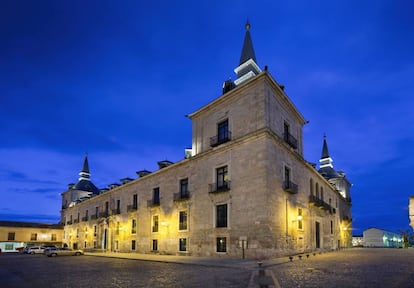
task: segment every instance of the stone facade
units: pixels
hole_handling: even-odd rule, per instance
[[[84,201],[62,210],[62,221],[65,225],[65,242],[72,247],[106,249],[114,251],[126,251],[170,253],[185,253],[193,255],[223,255],[240,256],[244,252],[247,257],[261,257],[295,253],[320,249],[330,250],[349,246],[351,241],[351,221],[350,202],[345,198],[311,165],[303,159],[302,125],[306,122],[267,71],[265,71],[189,116],[193,123],[192,155],[188,158]],[[227,126],[225,135],[220,139],[218,128],[224,121]],[[289,125],[291,139],[286,137],[284,125]],[[63,199],[67,199],[71,191],[63,192]],[[293,138],[297,139],[297,143],[291,143]],[[137,204],[134,208],[134,194]]]
[[[61,222],[65,225],[64,241],[71,247],[126,252],[180,254],[207,256],[223,256],[259,258],[322,250],[330,250],[351,246],[352,236],[350,185],[343,174],[335,173],[335,178],[325,177],[303,158],[302,128],[307,122],[267,70],[261,71],[256,66],[251,42],[249,31],[251,25],[246,25],[245,48],[241,58],[250,60],[240,64],[239,79],[234,82],[226,81],[223,95],[188,116],[192,123],[192,148],[187,151],[186,158],[176,163],[160,162],[160,170],[150,173],[142,173],[139,178],[95,195],[92,190],[84,199],[73,199],[80,191],[70,188],[62,194]],[[89,172],[84,163],[83,180],[89,181]]]

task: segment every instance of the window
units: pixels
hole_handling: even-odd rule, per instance
[[[179,251],[187,251],[187,239],[185,238],[180,238],[179,241]]]
[[[98,217],[99,211],[99,207],[95,207],[95,216]]]
[[[153,195],[152,204],[155,205],[160,205],[160,191],[159,187],[153,189]]]
[[[88,247],[87,246],[87,241],[84,241],[84,248]]]
[[[180,182],[180,196],[181,200],[183,198],[188,198],[188,178],[184,178],[186,179],[181,179]]]
[[[316,194],[316,198],[319,199],[319,185],[320,184],[316,183],[315,188]]]
[[[119,242],[117,239],[115,242],[115,250],[118,250],[119,248]]]
[[[223,204],[221,205],[217,205],[216,208],[216,227],[227,227],[227,204]]]
[[[229,140],[230,139],[229,130],[228,120],[227,119],[222,122],[220,122],[217,126],[217,140],[218,144],[223,143]]]
[[[321,198],[319,199],[324,200],[324,194],[323,187],[320,188]]]
[[[120,214],[120,200],[118,199],[116,203],[117,203],[116,208],[116,213],[119,214]]]
[[[187,211],[180,211],[179,214],[179,230],[187,230]]]
[[[217,237],[216,240],[216,252],[226,252],[226,238],[224,237]]]
[[[77,221],[79,224],[80,216],[80,212],[78,212],[77,215]]]
[[[93,241],[93,248],[95,248],[96,250],[97,246],[97,241]]]
[[[36,241],[37,239],[37,233],[31,233],[31,239],[32,241]]]
[[[76,233],[76,238],[79,238],[79,228],[77,228]]]
[[[314,196],[312,195],[314,195],[313,186],[313,179],[310,179],[310,195]]]
[[[158,251],[158,240],[157,239],[153,239],[152,242],[152,250],[154,251]]]
[[[137,209],[138,203],[138,196],[139,195],[135,194],[133,196],[133,202],[132,207],[133,209]]]
[[[285,142],[289,142],[289,137],[290,131],[289,124],[286,122],[284,122],[284,138]]]
[[[217,190],[226,189],[228,188],[228,171],[227,166],[224,166],[216,169],[216,174]]]
[[[105,214],[108,214],[109,210],[109,203],[107,200],[105,203]]]
[[[333,234],[333,222],[331,219],[330,224],[330,233]]]
[[[136,240],[132,240],[131,243],[131,250],[135,251],[136,249]]]
[[[9,232],[8,235],[8,241],[14,241],[15,239],[15,232]]]
[[[302,212],[302,208],[298,208],[298,229],[301,230],[303,229],[303,223]]]
[[[136,234],[137,230],[136,231],[137,226],[137,222],[136,219],[132,219],[131,228],[131,234]]]
[[[289,168],[285,166],[284,169],[284,177],[285,183],[289,183],[286,185],[289,185],[290,181],[290,170]]]
[[[92,226],[94,227],[94,237],[98,236],[97,235],[97,225]]]
[[[51,241],[56,241],[57,239],[57,238],[56,234],[51,234]]]
[[[158,215],[154,215],[153,217],[153,221],[152,232],[158,232],[159,228],[159,217]]]

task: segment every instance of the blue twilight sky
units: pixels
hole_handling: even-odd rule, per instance
[[[409,0],[277,1],[273,0],[145,1],[46,1],[2,0],[0,7],[0,220],[58,222],[61,204],[60,193],[66,190],[68,183],[76,182],[87,151],[93,181],[100,189],[125,177],[137,178],[135,172],[142,169],[157,170],[157,161],[166,159],[176,162],[183,158],[185,148],[191,147],[191,121],[184,116],[194,111],[221,95],[222,81],[236,78],[233,70],[238,64],[245,32],[244,25],[248,17],[252,26],[251,33],[258,63],[262,69],[266,64],[276,80],[287,87],[285,91],[309,122],[304,128],[305,159],[311,162],[319,162],[325,132],[335,169],[345,171],[352,186],[354,234],[361,234],[363,230],[372,226],[389,230],[408,229],[408,197],[414,194],[412,183],[414,167],[414,19],[414,2]]]

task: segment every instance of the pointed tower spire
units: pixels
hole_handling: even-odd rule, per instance
[[[320,164],[320,170],[327,167],[332,168],[333,168],[333,159],[329,156],[328,147],[326,139],[326,135],[324,133],[324,137],[322,151],[321,159],[319,160]]]
[[[80,181],[83,180],[90,180],[90,175],[91,177],[89,170],[88,157],[86,153],[82,169],[78,176],[80,176],[78,180]]]
[[[328,148],[326,140],[326,134],[324,134],[323,146],[322,151],[321,159],[327,158],[331,157],[329,155]]]
[[[256,58],[251,37],[250,32],[251,26],[248,20],[245,26],[246,30],[239,66],[234,70],[238,77],[234,82],[236,86],[249,79],[257,75],[262,72],[258,66],[256,62]]]
[[[241,55],[239,65],[240,65],[249,60],[250,59],[251,59],[255,62],[256,62],[256,58],[254,50],[253,45],[250,34],[250,30],[251,26],[248,20],[247,21],[245,27],[246,31],[244,41]]]

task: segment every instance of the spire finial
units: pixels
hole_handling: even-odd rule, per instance
[[[246,31],[249,31],[251,27],[251,26],[248,19],[246,21],[245,27]]]

